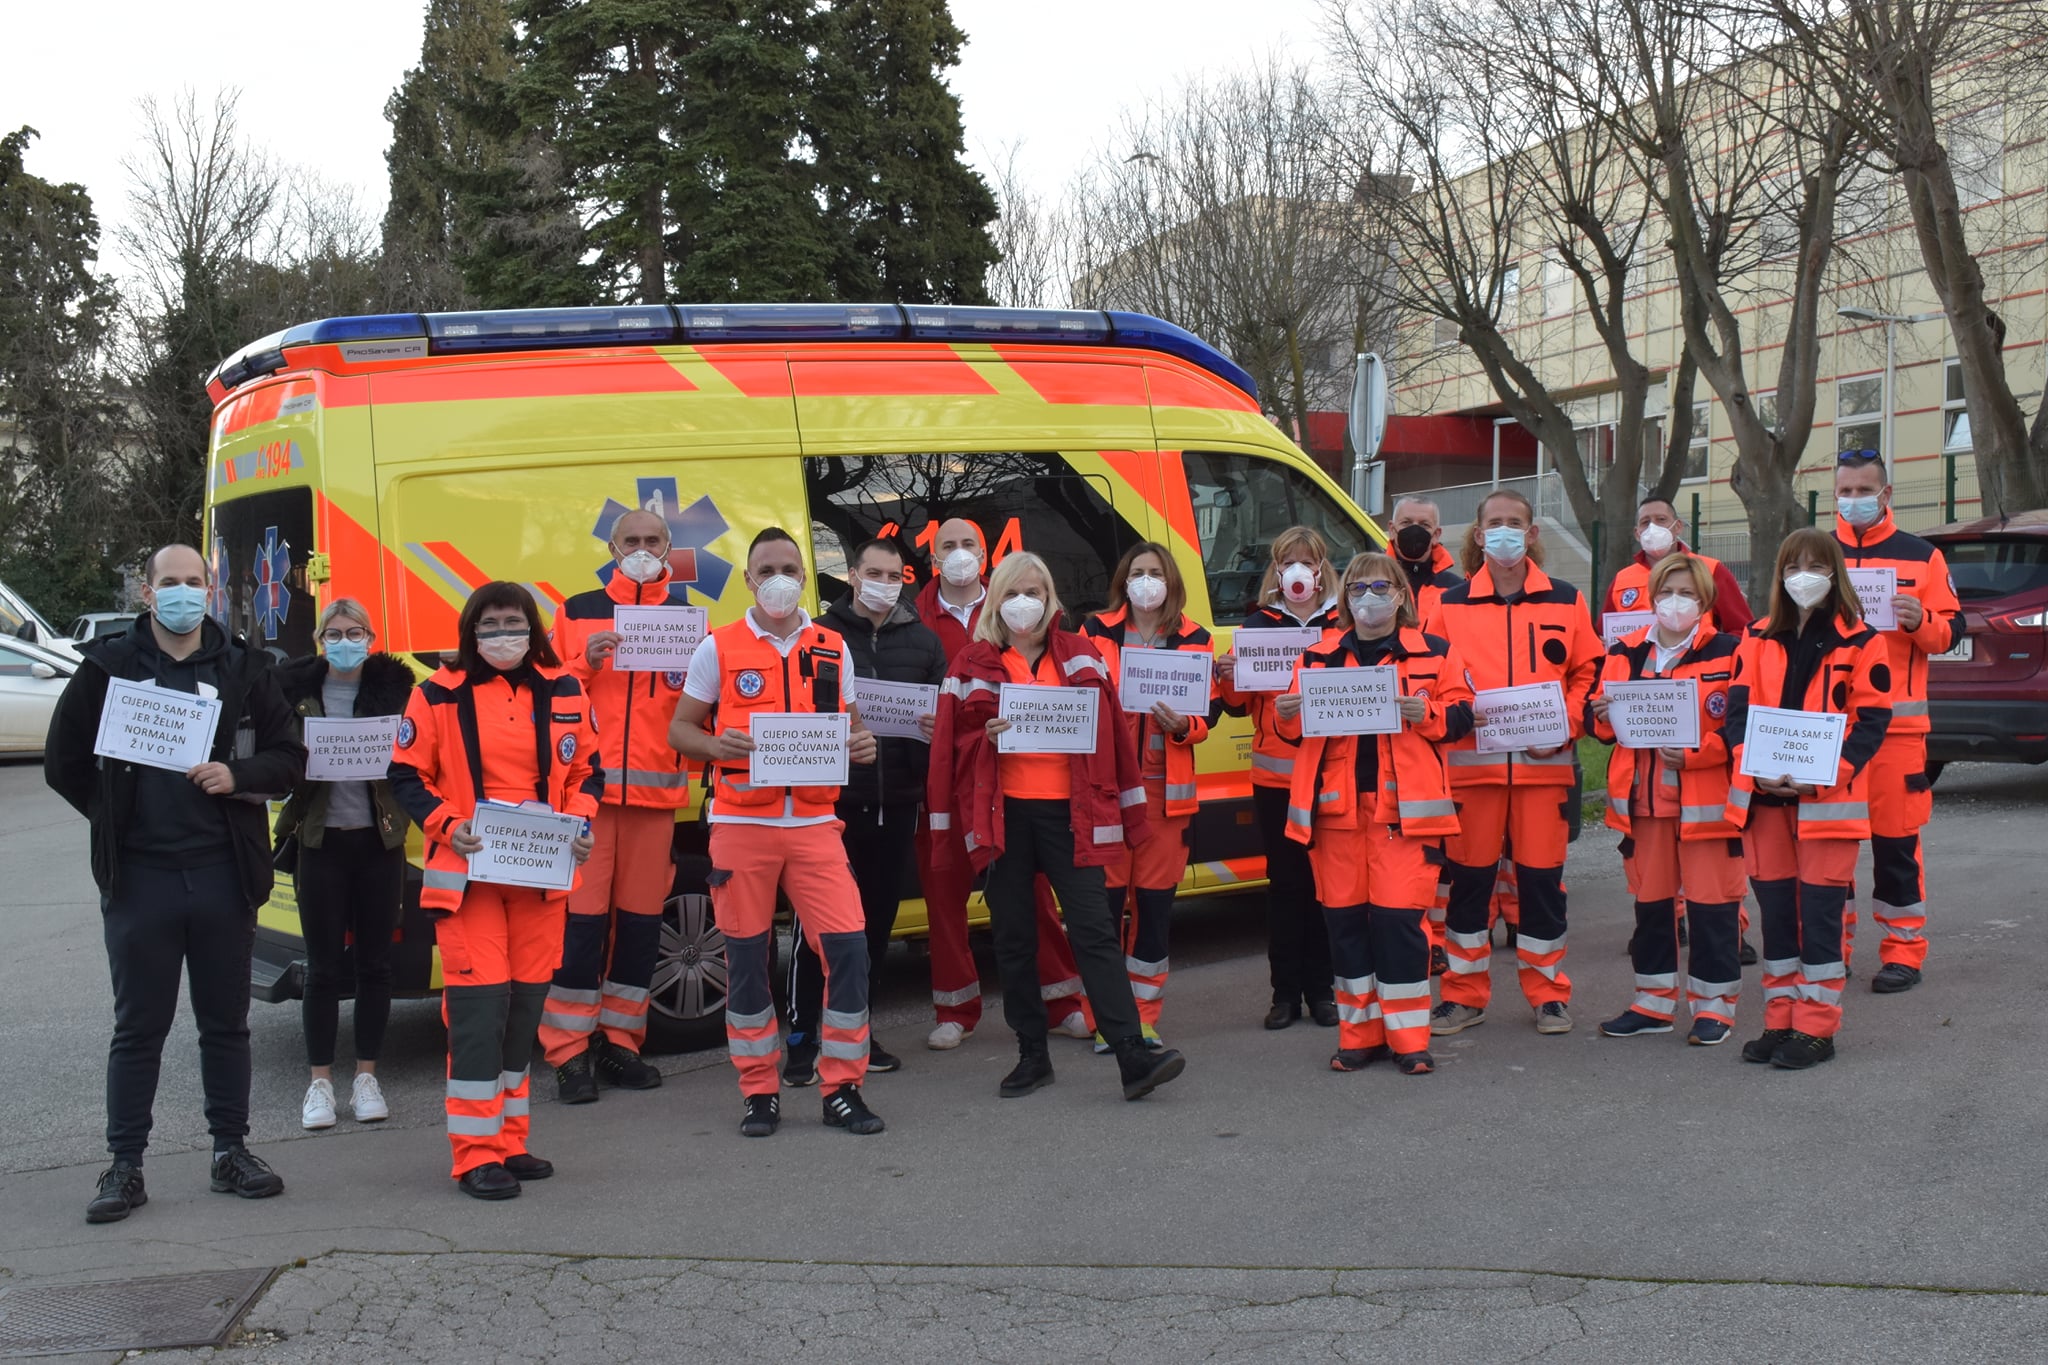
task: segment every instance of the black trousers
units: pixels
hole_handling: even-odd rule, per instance
[[[903,892],[904,873],[910,856],[918,809],[913,805],[883,806],[840,802],[835,811],[845,825],[843,840],[862,904],[868,953],[868,998],[870,1009],[877,997],[882,971]],[[788,982],[790,1037],[814,1042],[825,990],[825,973],[798,920]]]
[[[176,1016],[181,972],[187,977],[199,1038],[206,1119],[217,1146],[238,1143],[247,1136],[251,1073],[248,1021],[255,919],[234,862],[177,870],[122,863],[113,896],[103,898],[103,922],[114,996],[115,1024],[107,1067],[107,1144],[113,1156],[140,1164],[149,1139],[163,1047]]]
[[[309,1066],[331,1067],[335,1056],[340,996],[353,989],[355,1057],[359,1062],[378,1059],[390,1014],[393,976],[392,935],[400,916],[406,858],[403,848],[387,849],[375,828],[324,830],[321,848],[301,847],[295,882],[308,969],[301,1008]]]
[[[1102,1036],[1114,1042],[1140,1035],[1140,1023],[1101,867],[1075,867],[1070,802],[1006,798],[1004,852],[990,867],[985,889],[1006,1021],[1024,1044],[1042,1048],[1048,1039],[1048,1015],[1039,988],[1035,877],[1042,873],[1051,885],[1062,908],[1068,937]]]
[[[1269,884],[1267,896],[1268,953],[1273,1003],[1280,1004],[1331,1002],[1334,990],[1329,936],[1322,907],[1318,901],[1307,848],[1286,836],[1287,789],[1254,785],[1252,790],[1255,815],[1265,851]]]

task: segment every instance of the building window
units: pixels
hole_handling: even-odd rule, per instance
[[[1837,450],[1874,449],[1882,451],[1882,431],[1883,379],[1881,374],[1861,377],[1838,379],[1835,386],[1837,405],[1836,422]]]
[[[1502,326],[1515,326],[1519,321],[1520,265],[1509,265],[1500,274],[1496,291],[1497,321]]]
[[[1968,207],[2002,197],[2005,141],[2002,105],[1992,105],[1957,117],[1947,125],[1948,151],[1952,173],[1961,206]]]
[[[1544,257],[1541,283],[1543,316],[1547,318],[1559,317],[1573,311],[1573,276],[1561,255],[1549,254]]]
[[[1438,348],[1447,348],[1455,346],[1459,341],[1460,324],[1454,319],[1438,316],[1433,319],[1432,330],[1433,345]]]
[[[1693,405],[1692,429],[1684,460],[1684,471],[1681,477],[1684,482],[1705,481],[1709,475],[1710,429],[1711,404],[1704,402]]]
[[[1967,408],[1963,373],[1959,359],[1952,358],[1945,361],[1943,417],[1943,450],[1948,451],[1966,451],[1974,448],[1970,415]]]
[[[1780,431],[1777,396],[1775,391],[1751,394],[1752,410],[1763,427],[1776,436]]]
[[[1890,179],[1869,165],[1859,164],[1850,171],[1847,180],[1839,189],[1836,207],[1836,236],[1838,240],[1859,237],[1882,229],[1887,222]]]

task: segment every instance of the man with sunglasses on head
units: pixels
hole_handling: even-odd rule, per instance
[[[1945,559],[1932,543],[1898,530],[1892,514],[1892,490],[1882,453],[1871,448],[1840,451],[1835,470],[1836,519],[1834,531],[1850,570],[1890,569],[1896,586],[1888,605],[1896,625],[1881,631],[1890,655],[1891,724],[1870,768],[1869,813],[1873,859],[1872,913],[1885,932],[1880,947],[1881,966],[1871,985],[1876,993],[1898,993],[1919,984],[1927,950],[1924,864],[1918,833],[1931,817],[1931,783],[1926,771],[1926,739],[1929,728],[1927,681],[1929,656],[1947,651],[1964,632],[1964,620]],[[1861,593],[1866,619],[1887,605]]]

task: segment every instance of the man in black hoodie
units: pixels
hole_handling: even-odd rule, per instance
[[[837,807],[849,860],[862,901],[869,952],[869,1000],[873,1000],[896,917],[929,765],[929,743],[901,736],[883,736],[873,765],[854,765]],[[939,686],[946,675],[946,658],[941,640],[901,598],[905,559],[892,541],[871,538],[851,556],[849,592],[827,610],[822,623],[843,636],[856,678]],[[818,1027],[825,985],[820,963],[799,932],[789,980],[790,1028],[784,1072],[784,1083],[800,1087],[817,1081]],[[901,1061],[881,1046],[870,1031],[868,1072],[897,1071]],[[936,706],[922,718],[923,732],[929,737]]]
[[[87,1208],[88,1222],[117,1222],[146,1201],[142,1172],[163,1046],[175,1017],[181,974],[189,969],[192,1008],[198,1026],[206,1114],[213,1141],[211,1189],[256,1199],[281,1193],[283,1181],[245,1147],[251,1080],[248,1022],[251,960],[257,909],[269,898],[273,876],[265,800],[289,791],[303,772],[305,753],[266,656],[206,617],[208,570],[203,556],[189,546],[170,545],[150,556],[145,569],[147,611],[126,634],[94,641],[56,707],[45,749],[46,783],[90,821],[92,871],[100,889],[116,1016],[107,1072],[108,1145],[114,1159]],[[218,699],[219,719],[208,760],[179,773],[94,754],[110,678]]]

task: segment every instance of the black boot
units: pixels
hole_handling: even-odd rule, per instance
[[[1019,1062],[999,1083],[999,1096],[1003,1098],[1020,1097],[1051,1083],[1055,1079],[1047,1044],[1044,1040],[1034,1042],[1019,1040]]]
[[[1115,1041],[1113,1045],[1123,1085],[1123,1095],[1127,1101],[1140,1099],[1162,1085],[1178,1077],[1185,1068],[1185,1058],[1176,1050],[1151,1051],[1142,1036],[1132,1036]]]

